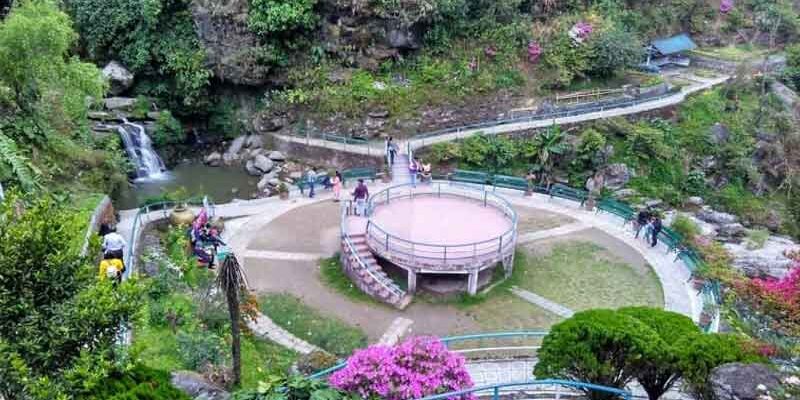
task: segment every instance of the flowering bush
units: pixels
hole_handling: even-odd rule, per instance
[[[726,14],[734,9],[734,1],[732,0],[721,0],[720,4],[719,9],[721,13]]]
[[[589,38],[593,31],[594,30],[593,25],[585,21],[579,21],[570,29],[569,34],[572,39],[578,44],[582,43]]]
[[[389,400],[401,400],[418,398],[439,393],[461,390],[471,387],[473,383],[465,368],[465,361],[463,357],[447,350],[443,343],[436,338],[420,336],[411,338],[397,346],[393,347],[374,345],[354,353],[348,360],[347,366],[330,377],[330,384],[335,388],[358,395],[363,398],[379,398]],[[473,400],[472,395],[460,398]]]
[[[530,41],[527,47],[527,51],[528,57],[529,62],[534,64],[537,63],[542,53],[542,48],[540,44],[536,41]]]

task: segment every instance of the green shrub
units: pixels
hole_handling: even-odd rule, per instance
[[[696,236],[700,234],[700,230],[696,223],[686,216],[682,215],[675,216],[675,218],[670,227],[675,231],[684,237],[687,241],[691,242]]]
[[[747,231],[746,247],[750,250],[754,250],[763,248],[770,235],[769,231],[765,229],[752,229]]]
[[[172,386],[168,372],[152,369],[142,365],[136,365],[129,371],[122,373],[115,373],[110,376],[92,392],[82,397],[88,400],[190,400],[189,396]]]
[[[677,345],[680,350],[679,363],[685,381],[698,399],[707,400],[713,399],[708,382],[709,375],[714,368],[720,365],[733,362],[759,362],[761,358],[744,350],[744,342],[742,338],[731,334],[703,334],[682,339]]]
[[[249,11],[249,26],[252,31],[262,35],[283,34],[298,30],[309,29],[315,25],[318,17],[313,11],[318,0],[251,0]]]
[[[180,144],[186,142],[186,135],[182,125],[167,109],[159,113],[159,117],[156,121],[155,128],[152,139],[154,143],[157,147],[164,147],[170,145]]]
[[[223,98],[219,98],[213,105],[209,111],[208,118],[208,128],[209,132],[221,138],[228,139],[232,139],[237,137],[244,133],[246,127],[239,115],[238,111],[234,103]]]
[[[205,331],[196,331],[188,332],[183,330],[178,332],[177,336],[178,352],[183,363],[189,368],[194,370],[198,370],[208,365],[221,365],[226,359],[227,352],[225,342],[213,332]]]

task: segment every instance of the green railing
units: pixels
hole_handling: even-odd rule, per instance
[[[499,400],[502,396],[513,395],[513,391],[524,392],[527,398],[540,398],[540,396],[551,396],[556,399],[571,395],[575,397],[587,392],[601,392],[627,400],[631,400],[633,396],[631,392],[615,388],[583,382],[551,379],[517,382],[502,383],[475,387],[468,389],[429,396],[421,398],[420,400],[437,400],[470,398],[479,394],[483,396],[490,395],[492,400]],[[564,393],[561,388],[565,388],[569,391]]]
[[[385,258],[396,262],[411,263],[423,262],[427,269],[437,268],[432,265],[445,269],[452,264],[458,265],[467,259],[476,262],[495,262],[513,254],[516,242],[517,213],[507,200],[491,192],[447,181],[432,181],[412,188],[412,184],[402,184],[387,188],[371,196],[369,201],[367,214],[371,215],[376,208],[401,199],[425,196],[464,198],[481,204],[485,207],[494,207],[510,220],[510,228],[496,237],[475,242],[446,244],[421,242],[397,236],[387,231],[372,219],[367,222],[366,235],[372,249]]]

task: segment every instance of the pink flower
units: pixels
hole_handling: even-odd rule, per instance
[[[721,13],[726,14],[730,12],[734,7],[734,1],[732,0],[721,0],[720,4],[719,9]]]
[[[537,63],[541,54],[542,54],[542,49],[539,43],[535,41],[530,41],[527,47],[528,60],[532,63]]]
[[[474,386],[466,370],[464,358],[458,354],[450,352],[438,338],[421,336],[411,338],[394,347],[375,345],[355,352],[349,359],[346,367],[334,373],[330,378],[331,385],[341,390],[356,394],[364,398],[375,397],[388,400],[402,400],[418,398],[434,394],[461,390]],[[460,399],[475,400],[475,396],[460,396]]]

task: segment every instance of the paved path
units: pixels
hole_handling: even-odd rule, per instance
[[[684,87],[676,94],[655,100],[626,107],[614,108],[606,110],[565,117],[504,124],[486,128],[457,130],[451,133],[439,135],[428,138],[410,139],[408,142],[413,150],[439,143],[462,139],[480,133],[489,135],[514,132],[524,130],[543,128],[551,126],[577,123],[620,116],[637,114],[680,104],[689,96],[695,93],[706,90],[729,80],[730,76],[725,75],[711,78],[701,77],[688,73],[690,84]],[[319,139],[314,139],[275,134],[278,139],[285,141],[305,144],[309,146],[323,147],[345,152],[382,157],[384,153],[384,145],[380,143],[373,143],[366,145],[351,145]]]
[[[562,305],[531,292],[515,286],[511,288],[511,292],[517,296],[529,302],[547,310],[564,318],[569,318],[574,315],[574,311]]]
[[[269,318],[263,314],[259,313],[255,321],[248,320],[247,324],[249,329],[257,336],[270,340],[278,344],[302,354],[307,354],[321,349],[295,336],[276,324]]]
[[[392,323],[384,334],[378,342],[378,344],[390,346],[397,344],[409,329],[414,321],[407,318],[401,317],[397,317]]]

